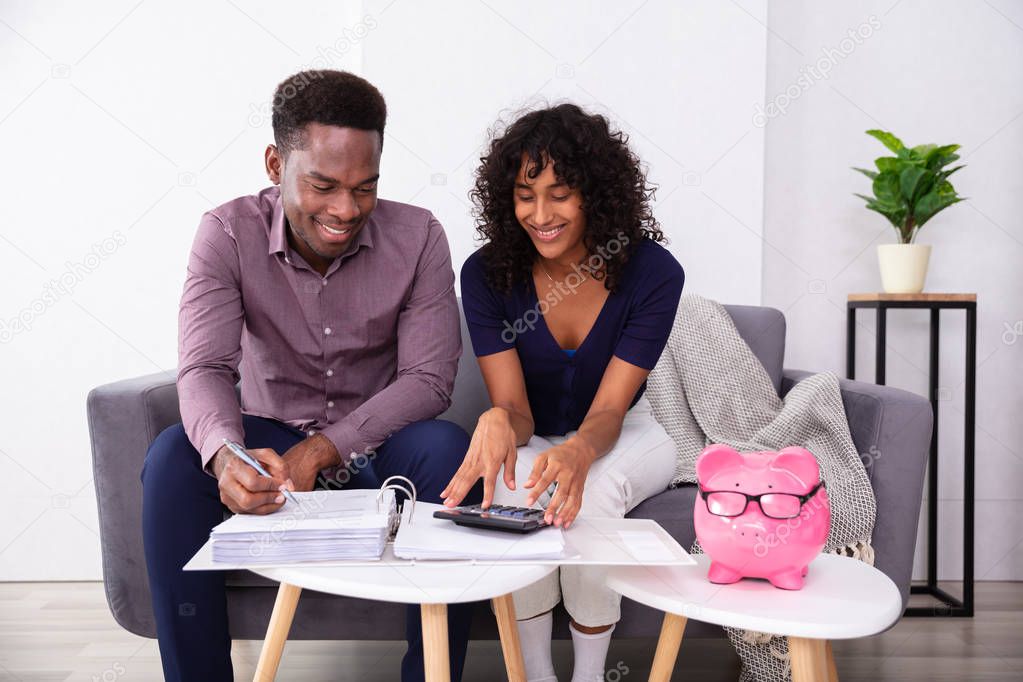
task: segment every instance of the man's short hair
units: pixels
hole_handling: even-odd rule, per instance
[[[272,124],[275,143],[285,156],[290,150],[304,147],[305,126],[311,123],[378,131],[382,146],[386,115],[386,102],[378,89],[366,80],[352,73],[338,70],[309,70],[297,73],[282,81],[276,88],[272,103]]]

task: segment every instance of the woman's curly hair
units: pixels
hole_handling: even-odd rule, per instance
[[[485,242],[482,252],[489,284],[504,294],[520,283],[530,282],[537,251],[531,240],[516,218],[514,208],[514,183],[525,154],[529,164],[528,178],[536,178],[551,161],[556,178],[581,192],[586,222],[584,240],[588,253],[594,254],[598,248],[615,240],[625,247],[603,259],[604,268],[592,276],[604,281],[605,287],[613,293],[631,253],[643,238],[663,243],[665,237],[649,206],[656,188],[647,184],[645,172],[637,156],[627,147],[627,135],[612,129],[604,116],[587,113],[575,104],[566,103],[525,114],[494,138],[475,175],[475,183],[470,195],[475,205],[474,212],[478,237]]]

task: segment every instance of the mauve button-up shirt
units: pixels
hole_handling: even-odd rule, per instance
[[[228,437],[244,444],[241,413],[277,419],[312,435],[320,432],[333,442],[345,463],[356,454],[370,451],[408,423],[435,417],[449,406],[461,345],[458,307],[448,244],[442,226],[428,210],[382,199],[348,250],[332,263],[322,278],[288,243],[286,222],[277,186],[253,195],[239,198],[203,214],[191,252],[179,313],[179,363],[177,384],[183,425],[205,466]],[[241,378],[240,404],[234,387]]]

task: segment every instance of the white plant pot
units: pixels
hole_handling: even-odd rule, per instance
[[[884,244],[877,247],[879,264],[883,290],[887,293],[918,293],[923,292],[932,245],[916,244]]]

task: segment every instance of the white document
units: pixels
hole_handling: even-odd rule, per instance
[[[696,563],[681,546],[655,521],[646,519],[589,518],[579,516],[568,531],[552,527],[525,534],[459,526],[448,520],[433,518],[433,512],[444,508],[441,504],[416,503],[415,515],[410,526],[407,504],[394,545],[394,555],[401,559],[428,560],[471,560],[477,563],[504,562],[556,563],[562,565],[691,565]]]
[[[260,566],[268,568],[312,564],[323,566],[393,565],[404,566],[428,559],[433,563],[454,565],[477,564],[535,564],[627,566],[696,565],[695,561],[656,521],[645,519],[588,518],[579,516],[568,531],[552,528],[525,535],[460,527],[447,520],[434,519],[431,514],[442,505],[417,502],[413,526],[407,525],[411,505],[406,501],[404,515],[396,542],[376,553],[376,545],[370,545],[367,552],[353,546],[364,541],[352,535],[307,535],[298,531],[290,531],[292,538],[312,540],[297,551],[276,551],[270,547],[256,563],[248,554],[250,545],[243,543],[241,559],[213,558],[213,540],[208,541],[185,566],[184,570],[222,570]],[[418,523],[419,531],[409,532]]]
[[[378,560],[385,547],[391,527],[396,518],[394,490],[351,490],[333,491],[319,490],[295,493],[298,505],[289,501],[276,512],[265,515],[236,514],[211,530],[212,560],[217,563],[262,565],[291,562],[338,560]]]
[[[670,548],[665,545],[657,533],[647,530],[618,530],[618,536],[624,545],[625,550],[638,562],[646,564],[670,560],[674,558]]]
[[[394,490],[387,490],[381,495],[378,489],[360,489],[335,491],[321,490],[293,493],[299,503],[298,507],[288,500],[278,511],[266,515],[236,514],[215,527],[212,532],[217,536],[236,533],[249,534],[264,532],[282,533],[301,530],[360,529],[376,529],[382,524],[387,524],[395,504]],[[376,499],[379,494],[380,498],[379,506]]]
[[[397,558],[420,560],[435,559],[471,559],[489,561],[537,559],[556,559],[565,556],[565,543],[562,529],[551,527],[525,534],[460,526],[448,520],[433,518],[433,512],[445,508],[438,504],[416,502],[414,514],[409,513],[410,505],[406,504],[401,523],[394,544],[394,553]]]

